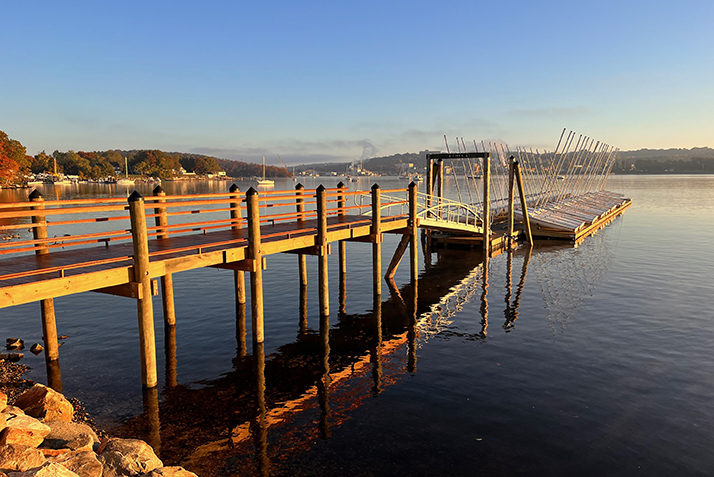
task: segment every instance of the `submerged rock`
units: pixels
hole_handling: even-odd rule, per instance
[[[26,391],[17,398],[15,405],[21,408],[28,415],[50,421],[64,421],[69,422],[73,419],[74,409],[71,403],[61,394],[48,387],[41,384],[35,384],[33,387]]]
[[[31,346],[30,350],[33,354],[38,355],[44,350],[44,348],[41,344],[37,343],[36,343]]]

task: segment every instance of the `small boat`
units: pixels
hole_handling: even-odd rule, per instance
[[[258,179],[257,182],[259,186],[270,186],[274,185],[274,180],[268,179],[266,179],[265,174],[265,158],[263,155],[263,175],[262,179]]]
[[[125,156],[125,178],[119,179],[116,182],[117,185],[131,185],[135,184],[135,180],[129,179],[128,172],[128,160]]]

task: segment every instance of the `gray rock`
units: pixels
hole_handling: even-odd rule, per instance
[[[28,470],[32,468],[41,466],[46,460],[42,452],[30,446],[19,444],[9,444],[0,447],[0,471],[4,472],[21,471]]]
[[[103,471],[103,466],[94,452],[80,451],[75,451],[50,458],[47,461],[59,464],[81,477],[102,477]]]
[[[40,447],[54,449],[69,448],[76,451],[79,448],[77,443],[73,444],[75,448],[69,445],[69,443],[81,438],[81,436],[88,436],[91,441],[91,445],[98,447],[99,439],[95,432],[88,425],[81,423],[58,421],[51,421],[46,423],[50,428],[50,432]]]
[[[24,472],[12,472],[8,473],[8,477],[79,477],[75,473],[58,464],[46,462],[46,463],[39,467],[34,468]]]
[[[37,343],[36,343],[31,346],[30,350],[33,354],[38,355],[44,350],[44,348],[41,344]]]
[[[155,454],[153,450],[148,444],[143,441],[134,439],[123,439],[113,438],[104,443],[100,448],[99,460],[104,466],[104,470],[103,477],[132,476],[146,473],[158,468],[163,467],[163,463]]]
[[[32,447],[36,447],[40,445],[45,437],[49,434],[50,428],[36,419],[25,415],[10,415],[6,422],[6,427],[0,433],[0,445],[13,444],[22,444]]]
[[[33,387],[26,391],[17,398],[15,405],[24,410],[26,414],[49,421],[53,421],[57,420],[71,422],[74,414],[74,408],[70,402],[65,399],[63,395],[46,386],[36,383]]]
[[[195,473],[188,471],[181,467],[177,466],[170,466],[166,467],[163,467],[144,474],[139,477],[198,477]]]

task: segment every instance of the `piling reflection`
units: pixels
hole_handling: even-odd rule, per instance
[[[417,324],[418,326],[418,286],[414,286],[417,284],[412,283],[412,302],[411,313],[409,318],[407,334],[408,342],[408,352],[407,371],[411,373],[417,373],[417,357],[416,353],[417,349],[417,345],[416,341],[418,333]]]
[[[488,299],[489,277],[489,265],[490,259],[488,255],[484,255],[483,263],[482,282],[482,290],[480,311],[482,319],[481,320],[481,330],[478,336],[482,339],[485,339],[487,335],[488,321]]]
[[[329,335],[329,316],[322,316],[320,322],[320,342],[321,346],[320,353],[320,361],[321,375],[317,382],[318,398],[320,409],[320,422],[319,429],[321,438],[326,439],[331,435],[329,417],[330,412],[329,401],[329,388],[331,381],[329,359],[330,352]]]
[[[299,335],[303,336],[307,333],[308,329],[308,324],[307,293],[307,285],[301,285],[299,295]]]
[[[268,430],[267,419],[265,372],[265,362],[264,343],[254,343],[253,364],[254,362],[254,392],[255,406],[259,415],[253,421],[250,427],[251,434],[254,442],[256,457],[256,463],[259,475],[266,476],[270,474],[270,463],[268,453],[267,434]]]
[[[237,357],[241,358],[247,356],[247,343],[246,338],[247,334],[246,327],[246,303],[236,303],[236,331],[237,353]]]
[[[59,360],[46,360],[46,370],[47,380],[48,386],[58,392],[62,393],[62,382],[60,366]]]
[[[158,387],[143,388],[142,393],[143,403],[144,421],[147,427],[145,433],[146,437],[146,441],[154,450],[157,455],[160,455],[161,449],[160,421],[159,412]]]
[[[177,352],[176,329],[176,325],[170,325],[164,324],[164,339],[166,388],[172,388],[177,386]]]
[[[373,385],[371,390],[374,395],[381,393],[382,369],[382,356],[381,352],[382,344],[382,303],[380,294],[375,293],[373,297],[373,339],[370,351],[370,360],[372,364],[372,375]]]
[[[507,294],[505,314],[505,321],[503,327],[504,330],[509,331],[515,326],[514,323],[518,317],[518,312],[528,270],[529,263],[533,248],[529,243],[525,249],[525,254],[523,260],[520,278],[519,282],[516,288],[515,296],[511,304],[511,273],[512,267],[511,265],[513,252],[509,252],[507,271]]]

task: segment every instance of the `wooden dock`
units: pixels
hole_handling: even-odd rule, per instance
[[[259,192],[252,188],[243,195],[234,184],[227,193],[167,196],[159,186],[149,198],[135,192],[127,198],[115,198],[45,201],[38,191],[31,192],[27,202],[0,204],[0,227],[8,232],[30,228],[33,239],[0,243],[0,308],[40,301],[46,360],[50,371],[59,357],[53,298],[91,291],[133,298],[137,302],[142,379],[145,389],[157,386],[153,296],[161,292],[165,328],[176,325],[172,274],[207,267],[234,270],[236,304],[246,306],[247,290],[245,272],[249,272],[253,344],[264,343],[262,271],[267,267],[266,257],[283,252],[298,255],[300,286],[307,286],[306,255],[318,256],[318,281],[321,332],[328,333],[330,310],[328,256],[336,242],[341,280],[346,272],[346,242],[371,242],[373,294],[381,297],[383,272],[381,246],[385,232],[403,235],[384,276],[389,281],[408,248],[411,283],[416,289],[418,282],[418,230],[423,228],[427,251],[433,246],[432,231],[448,232],[454,240],[480,244],[486,257],[497,251],[516,247],[519,239],[533,242],[525,192],[517,161],[511,161],[505,222],[497,226],[491,215],[490,153],[462,153],[430,157],[426,193],[419,193],[414,182],[407,188],[383,190],[376,184],[368,191],[351,191],[342,183],[332,189],[305,190],[301,184],[293,191]],[[444,198],[444,158],[472,157],[482,161],[484,174],[482,208]],[[616,217],[630,204],[615,205],[575,231],[581,238]],[[519,212],[523,222],[522,230],[516,230],[515,222]],[[515,190],[519,193],[521,208],[516,208]],[[539,224],[535,236],[544,231]]]

